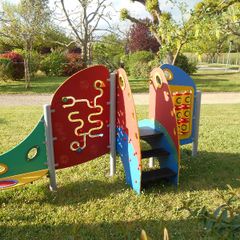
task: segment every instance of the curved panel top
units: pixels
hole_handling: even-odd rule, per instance
[[[194,82],[192,78],[185,72],[181,69],[179,67],[168,64],[164,64],[160,67],[165,73],[166,77],[168,77],[168,83],[169,85],[186,86],[190,86],[194,88],[194,92],[196,92],[196,87]],[[171,71],[168,71],[169,70]]]
[[[156,68],[151,72],[150,79],[151,77],[150,92],[149,115],[150,119],[156,120],[157,121],[164,126],[173,141],[175,146],[179,153],[179,143],[177,131],[177,126],[175,114],[175,110],[173,104],[171,94],[168,87],[168,83],[163,72],[160,68]]]
[[[79,164],[96,158],[108,152],[109,138],[109,109],[110,93],[109,72],[107,68],[101,65],[97,65],[78,72],[65,81],[58,89],[54,95],[51,105],[52,113],[52,123],[54,142],[54,149],[55,161],[57,165],[56,168],[64,168]]]
[[[132,95],[131,90],[127,77],[126,73],[124,69],[118,69],[117,74],[117,80],[118,78],[117,87],[117,127],[118,127],[122,128],[127,135],[128,135],[129,139],[133,145],[134,146],[135,154],[138,158],[139,164],[141,164],[141,158],[140,141],[140,137],[137,118],[134,101]]]

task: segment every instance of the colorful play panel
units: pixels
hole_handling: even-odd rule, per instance
[[[133,97],[126,73],[122,68],[111,74],[105,66],[97,65],[78,72],[65,81],[58,89],[52,98],[51,105],[44,105],[44,115],[30,135],[16,147],[0,156],[0,190],[12,188],[32,182],[48,174],[50,179],[50,190],[56,190],[56,170],[81,164],[95,159],[110,152],[110,176],[116,173],[116,153],[120,156],[124,169],[127,183],[139,194],[143,188],[160,181],[166,181],[178,185],[180,161],[180,154],[179,145],[194,142],[198,131],[197,111],[196,88],[191,79],[179,69],[169,65],[164,65],[160,68],[155,68],[150,75],[150,93],[149,118],[138,122]],[[154,159],[158,161],[158,167],[144,169],[144,159]],[[149,145],[150,149],[142,149],[143,141]]]
[[[171,93],[176,114],[177,123],[178,129],[178,133],[181,145],[192,143],[197,141],[198,135],[198,131],[200,108],[200,104],[201,93],[197,92],[195,84],[191,77],[178,67],[167,64],[165,64],[160,67],[163,71],[168,82]]]

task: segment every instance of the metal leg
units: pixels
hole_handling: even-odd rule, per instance
[[[47,156],[47,160],[49,172],[50,182],[50,190],[53,191],[57,189],[56,178],[55,168],[54,151],[53,142],[52,129],[51,112],[50,105],[46,104],[45,106],[44,104],[44,120],[45,124],[46,140]]]
[[[198,146],[199,130],[200,117],[201,101],[201,91],[197,91],[196,98],[196,108],[195,125],[195,134],[193,143],[192,148],[192,156],[196,156],[197,154]]]
[[[116,74],[114,73],[112,73],[110,77],[110,125],[109,129],[110,133],[110,176],[114,176],[116,172]]]
[[[149,168],[153,168],[154,166],[154,158],[152,157],[150,158],[149,159]]]

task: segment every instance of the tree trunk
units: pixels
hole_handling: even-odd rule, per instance
[[[184,44],[183,42],[182,45],[181,43],[177,49],[176,54],[174,56],[172,63],[172,65],[175,65],[176,60],[178,56],[179,55],[182,48]]]
[[[166,57],[166,61],[168,64],[172,64],[174,57],[173,58],[173,53],[172,52],[168,52]]]
[[[25,88],[28,89],[30,88],[30,77],[29,64],[29,60],[27,55],[26,58],[24,60],[24,66],[25,80]]]
[[[83,67],[86,68],[87,68],[88,64],[88,47],[86,41],[83,45]]]

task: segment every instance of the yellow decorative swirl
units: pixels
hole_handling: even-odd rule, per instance
[[[74,97],[70,96],[63,97],[62,100],[63,102],[67,102],[71,99],[71,103],[65,104],[64,103],[63,108],[73,107],[77,103],[87,103],[87,106],[92,109],[94,108],[99,111],[89,114],[88,118],[88,122],[93,124],[98,123],[100,122],[100,126],[92,128],[86,133],[80,133],[79,131],[84,125],[84,121],[80,118],[73,118],[71,117],[75,115],[80,113],[78,111],[72,112],[68,115],[68,120],[71,122],[79,122],[80,124],[74,131],[75,135],[79,137],[83,137],[83,145],[82,145],[77,141],[72,142],[70,145],[70,149],[73,151],[78,151],[79,149],[83,150],[86,146],[87,136],[91,138],[99,137],[103,137],[103,134],[93,134],[92,132],[99,130],[103,128],[103,121],[99,120],[93,120],[92,117],[96,116],[101,115],[103,111],[103,107],[101,105],[97,105],[97,100],[102,97],[104,92],[102,88],[106,86],[105,85],[104,82],[100,80],[96,80],[94,83],[94,89],[95,89],[100,92],[99,94],[95,96],[93,103],[93,105],[91,105],[90,101],[87,99],[75,99]]]

